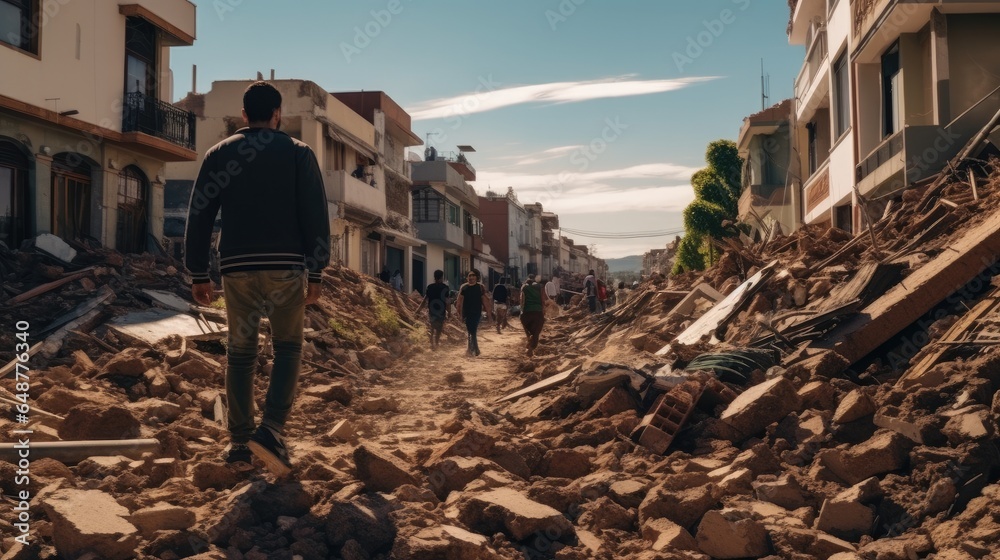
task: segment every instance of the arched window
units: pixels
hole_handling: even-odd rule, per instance
[[[52,201],[52,233],[66,240],[71,240],[91,236],[90,220],[91,214],[91,165],[82,155],[75,153],[60,153],[53,157],[51,173]]]
[[[142,171],[134,166],[126,166],[119,175],[117,207],[117,229],[116,246],[117,250],[123,253],[141,253],[145,248],[145,242],[147,230],[147,203],[149,187],[148,181]]]
[[[11,249],[17,249],[21,243],[28,235],[28,172],[30,163],[27,157],[15,143],[4,139],[0,139],[0,240]]]

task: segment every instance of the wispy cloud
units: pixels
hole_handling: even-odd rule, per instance
[[[526,103],[567,103],[606,98],[644,95],[678,90],[697,83],[713,80],[719,77],[695,77],[654,80],[636,80],[632,74],[616,77],[586,81],[557,82],[542,84],[518,86],[471,92],[456,96],[429,100],[407,109],[414,121],[424,120],[484,112]]]
[[[482,170],[477,173],[476,190],[482,195],[489,189],[504,193],[511,185],[522,202],[542,202],[545,209],[562,215],[607,212],[610,207],[616,212],[640,211],[682,211],[694,198],[694,192],[688,181],[697,168],[667,163],[653,163],[636,165],[618,169],[585,172],[527,173],[508,172],[501,170]]]
[[[513,159],[517,159],[514,165],[530,165],[559,158],[570,152],[583,148],[583,145],[569,145],[548,149],[531,156],[514,156]]]

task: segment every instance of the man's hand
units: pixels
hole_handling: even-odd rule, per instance
[[[192,284],[192,298],[198,303],[205,306],[211,306],[213,294],[213,286],[211,281],[206,283],[202,283]]]
[[[314,304],[318,302],[321,294],[321,283],[309,283],[304,303],[306,305]]]

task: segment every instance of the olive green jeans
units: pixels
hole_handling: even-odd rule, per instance
[[[301,270],[231,272],[223,275],[223,285],[229,329],[227,354],[226,389],[228,404],[228,422],[232,443],[247,443],[254,431],[253,377],[258,356],[258,338],[260,319],[266,315],[270,322],[274,359],[265,402],[262,423],[281,433],[285,422],[293,404],[300,367],[304,320],[305,275]]]

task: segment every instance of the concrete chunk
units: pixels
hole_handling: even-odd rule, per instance
[[[369,447],[363,444],[355,449],[353,455],[358,476],[368,489],[384,492],[390,492],[405,484],[420,486],[421,482],[418,477],[411,473],[408,465],[400,459],[394,456]]]
[[[722,559],[745,558],[756,558],[767,555],[770,551],[766,529],[747,512],[730,508],[719,510],[713,510],[706,513],[698,527],[696,540],[701,551],[715,558]]]
[[[901,469],[906,465],[908,460],[909,442],[900,434],[889,431],[880,431],[867,441],[848,450],[836,449],[821,453],[818,457],[837,477],[852,485],[871,477]]]
[[[44,233],[37,236],[34,241],[35,247],[67,263],[72,262],[78,252],[60,238],[50,233]]]
[[[698,551],[698,546],[696,540],[685,528],[665,518],[655,518],[643,525],[641,531],[643,538],[653,543],[651,548],[656,551],[672,551],[681,550]]]
[[[857,542],[862,535],[868,534],[874,521],[874,514],[871,508],[856,501],[833,499],[826,499],[823,504],[815,525],[816,529],[847,540]]]
[[[89,552],[97,554],[102,558],[113,560],[132,558],[138,542],[138,529],[125,519],[129,516],[128,510],[116,502],[112,496],[97,490],[85,490],[66,489],[57,491],[41,503],[52,523],[52,537],[58,553],[62,558],[75,558]]]
[[[798,395],[793,383],[782,377],[776,377],[748,389],[738,396],[725,410],[719,418],[736,431],[741,440],[759,433],[772,423],[780,420],[798,408]]]
[[[408,538],[398,537],[392,550],[392,558],[406,558],[412,560],[501,560],[501,556],[491,550],[487,538],[452,525],[442,525],[420,529]]]
[[[502,531],[517,542],[537,534],[542,534],[551,540],[572,542],[575,530],[569,520],[553,508],[534,501],[518,491],[508,488],[499,488],[486,492],[464,497],[459,505],[459,516],[464,525],[482,534],[491,535]]]
[[[690,486],[684,485],[674,487],[674,480],[682,479],[683,474],[670,477],[663,483],[651,489],[639,507],[640,522],[644,523],[653,518],[664,517],[684,527],[692,527],[709,510],[717,504],[716,492],[718,487],[712,483],[702,483]]]
[[[843,400],[839,404],[833,417],[833,421],[840,424],[852,422],[872,414],[876,411],[876,406],[873,400],[865,393],[857,388],[846,395]]]
[[[808,505],[803,488],[795,477],[787,474],[774,481],[753,482],[753,487],[757,498],[780,506],[790,511]]]
[[[162,530],[184,530],[194,525],[196,518],[194,511],[186,508],[171,505],[163,501],[153,506],[139,510],[132,514],[129,519],[142,533],[147,538],[157,531]]]

